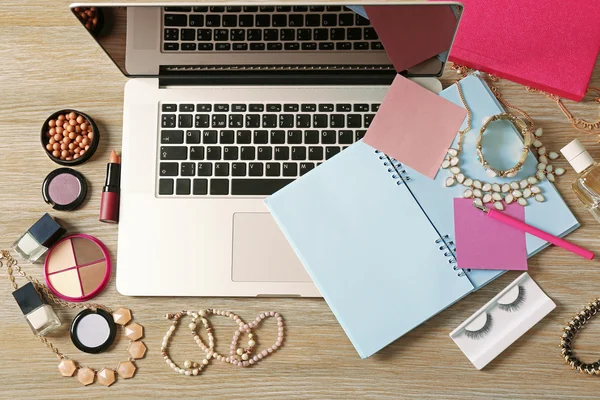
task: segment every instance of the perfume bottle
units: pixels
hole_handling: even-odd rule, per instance
[[[13,296],[21,309],[34,334],[43,336],[61,325],[61,321],[55,313],[51,306],[45,303],[34,287],[33,283],[30,282],[19,288],[13,292]]]
[[[578,179],[573,182],[572,189],[577,196],[596,219],[600,222],[600,165],[594,161],[594,160],[582,145],[578,139],[575,139],[566,146],[561,149],[561,152],[574,169],[579,175]]]
[[[25,260],[34,263],[53,245],[67,231],[47,213],[46,213],[17,240],[11,247]]]

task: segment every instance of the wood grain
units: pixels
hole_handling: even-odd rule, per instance
[[[529,260],[530,273],[559,307],[497,358],[483,371],[476,371],[447,334],[518,275],[510,272],[457,304],[367,360],[361,361],[325,303],[317,299],[139,298],[118,295],[112,279],[107,290],[95,300],[113,307],[126,306],[133,310],[137,321],[145,326],[148,356],[137,363],[139,368],[134,380],[120,381],[110,389],[96,385],[84,388],[73,378],[59,377],[56,358],[34,338],[13,300],[5,271],[1,271],[0,292],[0,354],[1,398],[65,399],[70,398],[242,398],[251,395],[261,399],[370,398],[468,399],[473,398],[515,399],[597,398],[598,378],[575,374],[565,366],[557,348],[562,325],[587,302],[600,294],[600,262],[586,262],[558,248],[550,248]],[[116,254],[117,227],[97,222],[100,196],[109,151],[120,148],[124,78],[69,12],[67,0],[5,0],[0,5],[0,247],[6,248],[48,208],[41,198],[40,185],[46,174],[57,167],[41,151],[38,137],[41,124],[50,113],[63,108],[76,108],[94,117],[101,128],[102,140],[94,159],[78,168],[91,184],[89,201],[75,213],[53,212],[67,224],[70,231],[96,235]],[[159,353],[161,339],[168,326],[164,313],[203,307],[229,309],[249,320],[262,310],[281,311],[287,322],[287,339],[281,351],[251,370],[214,363],[198,378],[176,376],[164,363]],[[507,99],[529,112],[544,129],[547,148],[557,151],[578,135],[596,159],[600,159],[600,148],[595,137],[583,137],[573,130],[555,105],[540,94],[527,93],[522,86],[503,82],[500,86]],[[556,184],[582,225],[569,239],[600,254],[600,227],[574,196],[569,186],[575,175],[571,170]],[[69,341],[67,323],[51,339],[67,355],[92,367],[113,366],[126,356],[126,343],[120,342],[112,352],[96,356],[79,353]],[[600,355],[600,320],[590,324],[579,336],[575,346],[585,360],[596,360]],[[192,346],[187,335],[175,335],[174,358],[200,360],[200,350]],[[234,329],[225,322],[217,325],[217,342],[227,344]],[[590,118],[598,118],[598,109],[589,100],[573,107]],[[261,346],[274,338],[272,321],[262,331]],[[41,267],[26,265],[26,271],[39,278]],[[596,67],[592,83],[600,87],[600,66]],[[61,317],[68,322],[75,312],[60,310]],[[449,84],[455,76],[447,71],[443,83]],[[398,304],[397,319],[409,304]],[[566,161],[561,159],[556,165],[566,167]],[[200,280],[199,287],[211,284]]]

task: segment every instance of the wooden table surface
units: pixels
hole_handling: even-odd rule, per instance
[[[113,277],[106,291],[94,300],[112,307],[125,306],[134,311],[135,319],[145,327],[145,342],[150,350],[140,362],[134,380],[119,380],[111,389],[95,384],[85,388],[74,378],[61,378],[57,369],[58,360],[32,334],[14,300],[4,269],[0,282],[0,398],[203,398],[329,398],[534,399],[597,398],[598,378],[577,374],[565,365],[558,348],[562,325],[580,308],[600,294],[600,261],[587,262],[558,248],[550,248],[529,260],[529,273],[558,305],[556,309],[481,371],[477,372],[447,334],[518,276],[518,272],[510,272],[455,305],[370,358],[362,361],[322,299],[191,298],[130,298],[117,293]],[[93,234],[107,244],[115,258],[118,226],[98,223],[98,209],[109,150],[120,149],[123,91],[126,80],[69,12],[67,0],[2,0],[0,8],[0,248],[6,248],[50,207],[41,199],[40,185],[47,173],[58,167],[43,154],[38,137],[43,120],[54,111],[71,107],[92,115],[102,129],[102,142],[94,158],[78,168],[91,183],[91,195],[83,208],[75,212],[51,212],[67,223],[70,232]],[[244,369],[214,362],[197,378],[179,376],[166,366],[160,355],[160,342],[170,324],[163,318],[166,312],[210,307],[234,311],[249,321],[263,310],[277,310],[285,316],[287,327],[285,345],[274,356],[252,368]],[[546,147],[556,151],[578,136],[596,159],[600,160],[600,148],[595,137],[586,137],[573,130],[556,105],[540,94],[527,93],[522,86],[506,82],[499,85],[508,100],[524,108],[544,130]],[[581,223],[581,228],[569,235],[569,239],[600,254],[600,226],[583,207],[569,188],[575,173],[569,168],[569,173],[559,179],[558,188]],[[120,341],[112,351],[99,355],[84,354],[75,349],[68,337],[68,323],[76,311],[58,311],[65,324],[50,338],[67,356],[95,367],[114,366],[126,356],[126,341]],[[584,361],[600,358],[600,319],[591,323],[579,336],[575,346]],[[174,337],[173,358],[181,363],[188,358],[200,360],[202,355],[186,333]],[[227,344],[234,328],[226,322],[216,324],[217,342]],[[592,119],[599,117],[598,106],[588,100],[574,109]],[[275,337],[273,322],[258,331],[263,346]],[[41,278],[40,264],[23,266],[30,275]],[[592,83],[600,87],[600,68],[597,64]],[[450,70],[443,77],[447,85],[455,76]],[[566,161],[560,158],[555,165],[567,167]],[[402,318],[401,304],[397,315],[390,318]],[[199,288],[211,282],[197,282]]]

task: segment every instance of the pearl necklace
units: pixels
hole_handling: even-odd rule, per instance
[[[485,203],[493,203],[494,208],[504,210],[503,200],[507,205],[516,202],[523,206],[528,205],[528,198],[532,197],[539,202],[546,201],[538,184],[546,178],[551,182],[555,182],[555,175],[559,176],[565,173],[564,168],[554,168],[551,162],[559,157],[557,152],[547,152],[540,139],[543,134],[542,128],[535,129],[532,149],[537,150],[538,158],[537,170],[535,174],[521,180],[508,183],[489,183],[470,178],[463,173],[459,166],[463,143],[465,134],[471,130],[472,112],[466,101],[459,81],[456,81],[456,87],[462,102],[467,111],[467,124],[466,128],[458,132],[459,138],[456,148],[450,148],[442,165],[442,169],[449,169],[450,175],[445,181],[445,187],[451,187],[457,182],[466,187],[462,197],[473,199],[475,205],[481,206]],[[506,176],[510,178],[516,176],[517,172],[512,172]],[[530,120],[531,124],[530,130],[533,131],[533,121]],[[485,119],[484,124],[490,117]]]
[[[161,353],[167,365],[177,373],[187,376],[197,376],[212,359],[242,367],[253,365],[272,354],[283,344],[284,334],[284,325],[282,316],[276,312],[266,312],[259,314],[253,322],[247,324],[235,313],[213,309],[194,311],[183,311],[173,314],[166,314],[166,318],[173,321],[171,326],[163,338],[161,349]],[[168,347],[171,336],[177,328],[180,319],[187,316],[191,317],[191,321],[188,326],[195,342],[206,355],[200,363],[189,360],[184,361],[183,368],[177,365],[169,356]],[[229,356],[219,354],[215,349],[215,341],[212,327],[208,318],[211,315],[227,317],[235,321],[238,325],[231,342]],[[264,320],[271,317],[277,319],[278,331],[278,337],[274,344],[266,349],[253,355],[257,340],[251,330],[259,325]],[[239,337],[243,332],[248,334],[248,344],[246,348],[238,347]],[[201,324],[206,331],[208,338],[208,347],[203,341],[197,331]]]

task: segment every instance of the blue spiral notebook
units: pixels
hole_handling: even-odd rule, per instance
[[[463,271],[456,264],[452,235],[454,231],[453,198],[462,196],[463,187],[444,188],[446,174],[443,170],[432,180],[389,158],[360,140],[328,161],[266,199],[267,206],[362,359],[368,357],[465,296],[501,275],[504,271],[483,270]],[[470,177],[489,180],[484,171],[474,158],[474,142],[483,118],[504,111],[485,84],[472,75],[460,81],[468,102],[474,113],[473,129],[465,140],[465,152],[461,160],[461,167]],[[563,236],[580,226],[551,182],[545,181],[540,184],[547,201],[526,207],[526,222],[558,236]],[[498,145],[509,154],[519,154],[523,145],[514,127],[508,125],[498,127],[509,130],[490,136],[490,146]],[[526,248],[530,257],[548,244],[528,235]],[[457,104],[462,105],[455,88],[451,86],[439,94]],[[523,170],[530,171],[537,161],[531,153]]]

